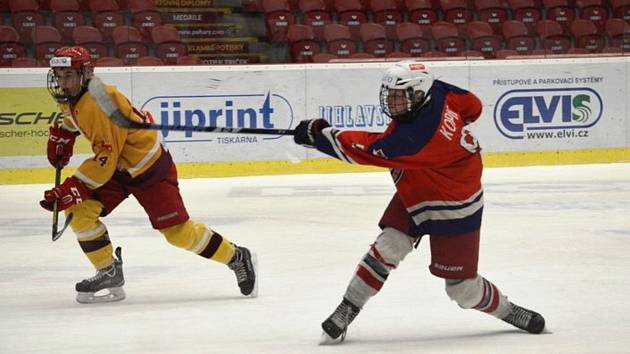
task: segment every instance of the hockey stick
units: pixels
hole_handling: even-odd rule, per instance
[[[73,214],[71,213],[68,215],[61,230],[58,230],[58,222],[59,214],[58,205],[58,201],[55,201],[53,205],[52,228],[52,240],[53,242],[60,238],[72,220]],[[61,171],[63,168],[60,161],[62,157],[58,157],[57,162],[55,168],[55,188],[60,185]]]
[[[94,77],[89,81],[88,90],[91,94],[102,111],[118,126],[129,129],[144,129],[157,130],[206,132],[227,133],[253,134],[272,135],[295,135],[295,131],[290,129],[274,129],[252,128],[205,127],[193,126],[171,125],[143,123],[134,122],[129,120],[122,114],[120,110],[115,104],[107,93],[104,85],[99,78]]]

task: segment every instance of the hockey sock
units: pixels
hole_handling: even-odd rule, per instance
[[[218,233],[212,230],[201,223],[196,223],[189,220],[184,223],[160,230],[167,240],[170,243],[177,247],[186,249],[203,257],[214,260],[220,263],[227,264],[231,259],[235,251],[235,246]]]
[[[459,306],[466,309],[474,309],[491,315],[501,319],[505,317],[510,311],[510,305],[507,299],[494,284],[478,274],[477,277],[468,279],[458,280],[446,279],[446,291],[450,298],[458,303]]]
[[[113,262],[113,248],[109,238],[106,226],[98,220],[103,207],[101,203],[93,199],[89,199],[82,203],[69,208],[69,212],[72,212],[74,216],[70,226],[75,233],[80,246],[83,251],[96,269],[102,269],[110,266]]]
[[[391,270],[395,269],[404,258],[412,249],[412,238],[392,228],[385,228],[358,265],[345,293],[344,297],[357,307],[362,308],[368,300],[380,290],[386,281]]]

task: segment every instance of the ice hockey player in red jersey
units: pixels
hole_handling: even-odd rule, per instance
[[[257,296],[256,257],[247,248],[238,246],[204,224],[190,220],[179,191],[176,167],[158,132],[153,130],[124,129],[117,126],[101,108],[103,99],[117,107],[125,118],[137,122],[152,121],[149,112],[141,112],[134,108],[126,97],[113,86],[94,85],[99,79],[93,75],[94,65],[88,50],[82,47],[63,47],[56,50],[50,62],[51,68],[48,75],[48,88],[64,115],[63,124],[51,126],[47,150],[48,161],[54,166],[69,164],[76,136],[82,135],[89,140],[94,155],[81,163],[74,174],[58,186],[46,191],[40,204],[47,210],[53,210],[54,203],[67,214],[74,214],[70,226],[76,234],[79,245],[97,271],[96,275],[76,284],[77,301],[83,303],[118,301],[125,298],[120,246],[114,253],[107,229],[100,218],[109,214],[131,194],[144,209],[152,224],[171,244],[208,259],[225,264],[234,271],[241,293],[248,296]]]
[[[395,64],[384,73],[380,89],[380,103],[383,113],[392,119],[384,133],[361,131],[340,131],[331,127],[325,119],[304,120],[297,125],[294,139],[296,143],[313,148],[348,163],[379,166],[389,168],[396,190],[379,223],[382,231],[358,265],[340,304],[323,323],[322,344],[339,343],[345,338],[347,328],[370,298],[378,293],[391,273],[425,234],[430,236],[431,262],[429,269],[432,274],[445,280],[445,289],[448,296],[464,309],[474,309],[484,312],[531,333],[541,333],[546,323],[540,314],[514,304],[492,283],[477,273],[481,219],[483,210],[482,167],[479,144],[467,126],[481,115],[482,103],[473,93],[436,79],[424,64],[410,59]]]

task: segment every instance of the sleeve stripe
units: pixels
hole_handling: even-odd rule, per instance
[[[99,183],[93,180],[79,171],[77,170],[74,175],[77,178],[84,183],[90,187],[90,188],[95,189],[102,186],[105,183]]]
[[[338,140],[338,136],[340,132],[339,130],[331,128],[324,128],[322,131],[322,135],[328,140],[334,150],[335,154],[342,160],[349,163],[356,163],[352,159],[343,152],[342,146]]]

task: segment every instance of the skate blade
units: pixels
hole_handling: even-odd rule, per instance
[[[259,295],[258,294],[259,277],[258,268],[257,256],[255,253],[251,254],[251,259],[254,270],[255,278],[254,285],[251,293],[246,296],[250,297],[255,298]]]
[[[78,292],[77,294],[76,301],[83,304],[105,303],[112,302],[120,301],[125,299],[126,295],[122,287],[116,287],[112,288],[104,289],[100,291],[95,293],[85,292]],[[103,292],[103,294],[99,293]]]
[[[321,335],[319,345],[337,345],[343,342],[345,338],[346,334],[345,330],[339,337],[335,338],[330,337],[324,330]]]

